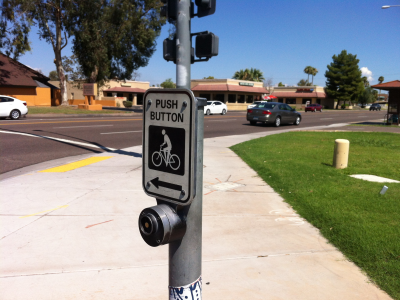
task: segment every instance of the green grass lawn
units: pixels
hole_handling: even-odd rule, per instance
[[[110,114],[121,113],[119,114],[132,113],[129,111],[109,110],[93,111],[78,109],[75,107],[55,106],[57,107],[28,107],[28,114]]]
[[[272,187],[303,217],[320,230],[321,234],[325,237],[352,261],[365,271],[372,280],[395,299],[400,299],[400,183],[373,183],[347,176],[353,174],[369,174],[400,180],[400,135],[391,133],[329,132],[295,132],[273,135],[236,145],[231,148]],[[349,167],[341,170],[332,168],[334,139],[349,139],[350,144]],[[390,187],[385,195],[379,195],[383,185]]]

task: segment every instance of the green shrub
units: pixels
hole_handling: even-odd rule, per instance
[[[127,108],[132,107],[132,101],[123,101],[123,105]]]

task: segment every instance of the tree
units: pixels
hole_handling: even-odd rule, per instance
[[[50,80],[54,81],[58,81],[59,79],[58,75],[56,70],[52,70],[54,71],[50,71],[49,76]]]
[[[161,31],[161,26],[165,24],[165,18],[160,18],[161,1],[157,0],[92,0],[88,1],[78,1],[74,2],[68,29],[74,34],[73,50],[81,66],[86,78],[91,82],[96,82],[107,78],[130,79],[136,70],[147,65],[150,57],[154,54],[156,45],[155,41]]]
[[[311,83],[307,82],[309,81],[305,79],[301,79],[297,84],[297,86],[311,86]]]
[[[31,25],[31,21],[24,15],[22,11],[14,9],[14,5],[9,1],[3,0],[0,7],[1,8],[0,15],[0,49],[6,56],[10,57],[15,60],[18,60],[20,56],[26,52],[31,50],[30,43],[28,39],[29,34]]]
[[[303,69],[304,73],[306,73],[308,75],[307,82],[309,82],[309,77],[313,72],[314,68],[311,66],[306,66],[304,70]]]
[[[384,77],[382,76],[381,75],[378,79],[379,84],[380,84],[384,81]],[[381,94],[381,89],[379,89],[379,94]]]
[[[207,76],[209,77],[205,77],[202,79],[216,79],[212,76]]]
[[[364,108],[365,104],[374,102],[375,100],[375,96],[373,92],[374,91],[371,87],[367,86],[369,87],[365,87],[363,91],[360,95],[358,99],[358,102],[362,104],[362,108],[363,106]]]
[[[173,82],[171,78],[170,78],[166,80],[160,84],[161,87],[166,88],[176,88],[176,84]]]
[[[317,69],[313,67],[312,70],[312,74],[311,72],[312,77],[312,81],[311,85],[313,85],[313,81],[314,75],[315,77],[318,72],[319,72],[318,69]]]
[[[270,94],[271,92],[271,88],[273,85],[273,78],[266,78],[268,79],[264,80],[263,85],[268,91]]]
[[[362,79],[364,86],[365,87],[369,87],[370,85],[367,77],[365,76],[363,76]]]
[[[61,105],[68,105],[67,92],[67,87],[65,75],[62,63],[62,58],[61,53],[68,43],[68,33],[66,27],[67,19],[71,9],[71,5],[72,1],[48,0],[8,0],[7,3],[9,9],[13,9],[14,12],[23,13],[24,17],[32,24],[36,25],[39,30],[39,38],[44,40],[52,45],[55,56],[54,62],[56,66],[58,76],[60,80],[61,99],[62,101]]]
[[[285,85],[281,82],[279,82],[278,85],[278,87],[284,87]]]
[[[72,81],[81,81],[85,79],[85,76],[79,63],[76,56],[74,54],[70,56],[64,56],[62,57],[62,61],[65,73],[66,79]]]
[[[360,83],[362,82],[361,76],[361,72],[358,65],[359,60],[358,60],[356,55],[353,55],[344,50],[338,55],[334,55],[332,58],[334,61],[327,66],[328,70],[325,72],[326,82],[326,91],[329,97],[337,100],[337,104],[336,108],[338,108],[339,102],[342,101],[344,102],[354,100],[358,95]]]
[[[246,68],[245,70],[241,69],[240,71],[236,71],[232,78],[232,79],[243,80],[254,81],[259,82],[264,80],[263,72],[258,69],[252,68],[250,69]]]

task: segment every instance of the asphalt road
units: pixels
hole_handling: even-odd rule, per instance
[[[115,117],[105,116],[100,117],[36,118],[32,116],[17,121],[7,120],[0,120],[0,174],[8,172],[31,165],[65,157],[83,154],[98,153],[142,144],[142,114],[131,117],[121,116]],[[246,121],[245,112],[229,112],[226,116],[219,115],[205,116],[205,138],[275,130],[288,129],[295,125],[283,125],[279,128],[263,125],[252,126]],[[376,111],[326,111],[313,113],[302,113],[302,122],[298,128],[335,124],[340,123],[369,121],[383,118],[384,113]]]

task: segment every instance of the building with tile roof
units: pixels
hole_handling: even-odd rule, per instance
[[[393,81],[387,82],[371,86],[371,87],[375,89],[384,90],[388,91],[389,96],[388,97],[388,109],[387,113],[386,118],[387,123],[400,125],[400,80],[395,80]]]

